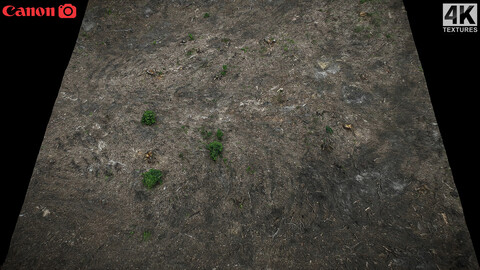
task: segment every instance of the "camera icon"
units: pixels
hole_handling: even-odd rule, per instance
[[[75,18],[77,14],[76,11],[76,7],[71,4],[63,4],[65,5],[60,5],[58,9],[59,18]]]

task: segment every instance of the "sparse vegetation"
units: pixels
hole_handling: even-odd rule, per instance
[[[210,152],[210,156],[214,162],[215,161],[216,161],[221,154],[221,153],[223,150],[223,146],[221,142],[215,141],[210,143],[207,146],[207,148]]]
[[[156,122],[156,116],[154,112],[150,110],[148,110],[143,113],[143,115],[141,121],[143,124],[148,125],[150,126],[155,124]]]
[[[408,15],[400,2],[380,0],[328,1],[315,2],[275,1],[231,1],[227,4],[184,1],[161,5],[162,1],[106,3],[102,1],[92,1],[69,65],[48,132],[38,162],[26,209],[17,215],[20,228],[13,239],[9,267],[21,265],[32,270],[37,265],[63,265],[70,268],[81,268],[90,265],[137,269],[178,268],[196,265],[200,268],[323,268],[327,269],[358,268],[453,268],[460,266],[474,270],[475,259],[462,218],[458,195],[449,174],[448,161],[440,150],[437,125],[428,103],[428,94],[408,23]],[[53,224],[48,233],[27,234],[48,223]],[[32,243],[42,243],[42,250],[32,252]],[[59,205],[68,199],[68,213]],[[60,252],[63,258],[48,255]],[[22,166],[24,159],[14,161]]]
[[[219,141],[221,141],[224,134],[220,129],[217,129],[216,136]]]
[[[201,134],[203,139],[206,140],[210,138],[213,134],[212,132],[207,130],[203,127],[200,128],[200,132]]]
[[[262,55],[266,53],[267,52],[267,48],[264,46],[262,46],[259,51],[260,54]]]
[[[228,66],[227,65],[223,65],[222,68],[222,70],[220,74],[221,76],[225,76],[227,73]]]
[[[153,188],[154,186],[158,184],[162,184],[162,173],[160,170],[154,169],[150,169],[150,170],[142,174],[143,178],[142,183],[149,189]]]
[[[110,180],[113,176],[113,172],[111,170],[107,170],[105,173],[105,181],[106,181]]]
[[[366,27],[361,25],[356,25],[358,26],[355,26],[353,30],[355,33],[359,33],[365,31],[366,31],[367,28]]]
[[[380,27],[382,24],[382,20],[381,16],[377,13],[369,13],[370,21],[371,25],[373,25],[375,27]]]
[[[149,231],[144,231],[142,235],[142,241],[146,241],[149,240],[151,236],[151,232]]]
[[[334,131],[333,130],[330,126],[326,126],[326,130],[327,134],[333,134]]]

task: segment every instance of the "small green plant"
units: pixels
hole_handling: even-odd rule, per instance
[[[107,170],[105,173],[105,180],[107,181],[111,179],[114,175],[112,171],[111,170]]]
[[[371,17],[370,22],[373,26],[378,27],[380,27],[382,23],[382,20],[378,13],[369,13],[369,17]]]
[[[188,36],[190,41],[191,39],[191,41],[195,40],[194,36],[193,35],[189,33]]]
[[[222,40],[220,40],[224,43],[226,43],[230,42],[230,39],[228,38],[222,38]]]
[[[220,129],[217,129],[216,136],[219,141],[221,141],[224,134]]]
[[[223,149],[223,146],[221,142],[216,141],[209,143],[207,146],[207,148],[210,152],[210,156],[214,162],[215,161],[216,161],[221,153]]]
[[[203,16],[203,18],[209,18],[210,16],[210,14],[209,13],[205,13]]]
[[[255,170],[254,172],[254,168],[253,170],[249,165],[246,170],[248,172],[246,173],[253,174],[254,174]]]
[[[151,232],[149,231],[144,231],[142,235],[142,241],[146,241],[149,240],[151,236]]]
[[[222,68],[222,70],[220,74],[222,75],[220,76],[225,76],[227,73],[227,69],[228,69],[227,65],[223,65]]]
[[[148,125],[150,126],[155,124],[156,122],[156,116],[154,112],[150,110],[148,110],[143,113],[143,115],[141,121],[143,124]]]
[[[333,129],[331,127],[327,126],[326,127],[326,132],[329,134],[333,134]]]
[[[358,25],[354,27],[353,31],[356,33],[358,33],[366,31],[366,27],[365,27],[361,25]]]
[[[245,47],[241,48],[242,51],[246,53],[249,49],[248,47]]]
[[[200,132],[202,136],[202,138],[206,140],[210,138],[211,137],[213,133],[212,132],[207,130],[203,127],[200,130]]]
[[[186,54],[187,56],[191,56],[193,54],[194,50],[188,50]]]
[[[149,189],[153,188],[156,184],[162,184],[162,173],[160,170],[154,169],[150,169],[150,170],[142,174],[143,178],[142,181],[145,186]]]

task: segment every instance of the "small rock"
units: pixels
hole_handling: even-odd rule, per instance
[[[151,15],[153,14],[153,10],[149,8],[146,8],[144,12],[145,17],[147,18]]]
[[[96,25],[96,23],[92,21],[86,20],[84,20],[81,26],[84,31],[87,32],[93,29]]]
[[[340,66],[338,64],[334,64],[334,65],[329,66],[327,70],[325,71],[332,74],[336,74],[339,70],[340,72]]]
[[[317,73],[316,71],[314,75],[317,80],[322,80],[327,77],[328,73],[327,75],[327,72],[323,71],[318,71]]]

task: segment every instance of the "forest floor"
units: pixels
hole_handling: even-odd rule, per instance
[[[477,269],[478,265],[435,118],[403,3],[399,0],[325,1],[161,1],[157,0],[117,1],[90,0],[75,48],[61,86],[3,269],[400,269]],[[148,190],[142,182],[143,173],[151,169],[162,170],[162,182]],[[211,159],[207,144],[218,140],[224,148],[216,161]],[[150,126],[140,121],[147,109],[156,113],[156,123]]]

